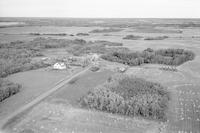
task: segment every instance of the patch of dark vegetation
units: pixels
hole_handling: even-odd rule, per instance
[[[163,40],[169,38],[168,36],[158,36],[156,37],[147,37],[143,39],[145,40]]]
[[[29,33],[30,35],[39,36],[45,35],[54,36],[67,36],[67,34],[65,33]]]
[[[149,119],[157,120],[162,121],[166,121],[166,115],[165,113],[168,106],[169,97],[169,93],[159,84],[155,83],[131,76],[121,74],[119,75],[115,75],[112,77],[108,79],[108,82],[91,90],[86,96],[84,96],[80,99],[80,103],[82,107],[99,110],[111,113],[124,115],[134,117],[143,117]]]
[[[175,30],[165,29],[157,28],[153,26],[140,26],[135,28],[134,27],[134,32],[141,33],[160,33],[167,34],[165,33],[176,34],[180,34],[184,31],[179,30]]]
[[[96,66],[94,66],[90,68],[90,71],[95,72],[99,70],[100,68]]]
[[[37,51],[36,54],[34,51],[25,49],[6,48],[5,48],[1,49],[0,50],[0,77],[5,77],[11,74],[24,71],[36,69],[48,66],[49,65],[42,62],[33,62],[32,63],[31,58],[36,56],[38,55]]]
[[[62,48],[69,47],[74,44],[77,44],[82,45],[88,43],[85,40],[81,39],[76,39],[72,40],[66,39],[61,39],[45,38],[38,38],[34,39],[33,41],[31,41],[29,45],[34,47],[38,49],[43,49],[58,48]]]
[[[144,37],[140,36],[132,35],[128,35],[124,37],[123,38],[123,39],[130,40],[138,40]]]
[[[40,33],[29,33],[29,35],[38,36],[43,35]]]
[[[119,32],[123,30],[124,29],[114,28],[107,28],[103,29],[95,29],[89,32],[92,33],[106,33],[115,32]]]
[[[145,63],[148,64],[148,63],[155,64],[161,64],[172,65],[177,66],[183,64],[183,63],[194,59],[195,55],[192,51],[181,49],[164,49],[154,50],[150,48],[147,49],[141,52],[115,52],[102,55],[101,58],[102,58],[109,61],[117,62],[129,65],[131,66],[135,66],[140,65]]]
[[[21,87],[19,84],[12,83],[6,80],[0,79],[0,102],[1,102],[7,98],[19,92]]]
[[[113,36],[110,34],[105,34],[102,36]]]
[[[76,36],[89,36],[89,34],[87,33],[77,33]]]

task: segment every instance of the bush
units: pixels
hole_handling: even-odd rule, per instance
[[[164,121],[166,120],[166,117],[165,112],[167,108],[169,99],[169,93],[165,91],[163,87],[160,84],[147,81],[143,79],[137,78],[131,76],[123,75],[114,75],[113,77],[109,78],[108,82],[102,85],[95,88],[86,95],[81,98],[80,101],[81,106],[88,108],[95,109],[112,113],[120,114],[130,116],[137,116],[152,119]]]
[[[96,66],[94,66],[89,69],[93,72],[94,72],[98,71],[100,68]]]
[[[0,79],[0,102],[13,95],[19,92],[21,87],[19,84],[15,84],[8,81],[7,81]]]
[[[175,66],[180,65],[187,61],[192,60],[194,59],[195,55],[192,51],[190,51],[182,49],[162,49],[154,51],[154,50],[149,48],[141,52],[114,52],[102,55],[101,58],[102,58],[109,61],[117,62],[125,64],[132,66],[135,66],[140,65],[146,63],[155,63],[160,64],[173,65]]]
[[[126,36],[122,38],[124,39],[131,40],[137,40],[142,38],[142,36],[129,35]]]
[[[77,33],[76,36],[89,36],[89,34],[87,33]]]
[[[147,37],[143,40],[163,40],[169,38],[168,36],[159,36],[155,37]]]

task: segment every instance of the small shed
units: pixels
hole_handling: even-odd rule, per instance
[[[58,62],[53,65],[53,69],[62,70],[67,68],[64,62]]]

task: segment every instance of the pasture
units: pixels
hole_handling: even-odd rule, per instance
[[[152,133],[152,132],[157,133],[158,131],[159,123],[145,120],[140,118],[131,118],[112,114],[98,111],[81,109],[78,103],[80,97],[84,95],[90,90],[95,87],[103,83],[113,72],[107,70],[103,70],[99,72],[94,72],[88,71],[80,76],[72,83],[70,83],[63,87],[55,93],[51,95],[44,101],[39,104],[30,111],[25,116],[23,120],[17,121],[17,123],[12,123],[13,127],[8,130],[8,132],[18,133],[27,132],[41,132],[45,133],[52,132],[70,132],[97,133],[104,132],[119,133],[121,132],[130,133],[137,130],[137,133],[145,133],[143,132]],[[90,84],[86,83],[90,80]]]

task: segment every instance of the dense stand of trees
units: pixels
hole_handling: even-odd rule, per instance
[[[6,80],[0,79],[0,102],[9,97],[15,94],[20,91],[21,86],[18,84],[12,83]]]
[[[137,116],[152,119],[164,121],[166,120],[166,117],[165,112],[167,108],[169,99],[169,94],[160,84],[147,81],[143,79],[137,78],[131,76],[123,75],[114,75],[113,77],[109,78],[108,82],[102,85],[95,88],[91,91],[85,96],[80,99],[80,104],[84,107],[88,108],[95,109],[112,113],[120,114],[130,116]]]
[[[35,69],[48,66],[49,65],[42,62],[32,62],[31,58],[35,57],[36,56],[40,56],[37,51],[35,53],[34,51],[22,48],[23,49],[7,48],[4,48],[0,49],[0,78],[5,77],[11,74],[19,72],[24,71]]]
[[[101,57],[106,60],[117,62],[125,64],[132,66],[140,65],[146,63],[155,63],[160,64],[173,65],[175,66],[180,65],[187,61],[192,60],[194,59],[195,55],[192,51],[181,49],[164,49],[154,50],[150,48],[148,48],[141,52],[114,52],[102,55]]]

